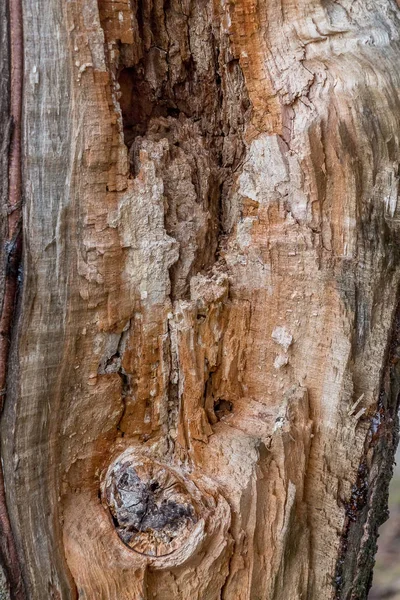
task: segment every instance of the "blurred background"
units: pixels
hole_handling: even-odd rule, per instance
[[[380,536],[378,540],[378,550],[376,558],[376,563],[374,571],[373,585],[367,600],[400,600],[400,449],[397,449],[396,464],[392,481],[391,482],[389,496],[389,504],[390,516],[388,520],[380,529]]]

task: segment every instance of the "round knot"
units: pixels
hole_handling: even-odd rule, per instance
[[[134,551],[150,557],[161,557],[170,554],[182,546],[195,527],[198,520],[198,512],[196,504],[183,480],[172,468],[149,459],[125,453],[113,462],[107,472],[103,485],[103,498],[111,514],[116,531],[123,542]]]

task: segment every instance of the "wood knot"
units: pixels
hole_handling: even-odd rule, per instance
[[[139,458],[135,455],[124,454],[109,466],[103,486],[103,501],[107,506],[120,539],[130,548],[140,554],[151,557],[161,557],[171,554],[183,545],[195,527],[198,520],[196,504],[183,480],[172,468],[144,457]]]

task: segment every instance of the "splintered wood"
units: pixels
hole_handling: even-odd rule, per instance
[[[1,433],[7,501],[28,598],[107,600],[307,600],[367,598],[377,529],[382,518],[396,434],[398,336],[399,235],[400,11],[392,0],[278,0],[274,1],[152,0],[23,0],[25,73],[23,153],[24,237],[24,286]]]

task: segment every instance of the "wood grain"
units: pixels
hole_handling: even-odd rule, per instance
[[[23,0],[25,80],[23,119],[24,289],[10,374],[12,382],[1,424],[2,449],[8,505],[29,598],[236,600],[361,599],[367,596],[377,527],[382,517],[391,459],[396,441],[399,255],[398,167],[399,163],[400,11],[393,0],[236,2],[139,0],[135,2]],[[169,498],[171,484],[176,505],[196,504],[194,521],[178,522],[183,539],[160,526],[161,498]],[[112,498],[105,490],[110,464],[129,479],[116,483]],[[115,508],[123,488],[141,504],[140,514],[129,504]],[[167,558],[149,554],[162,540],[171,548]],[[169,482],[155,499],[152,480]],[[124,543],[121,533],[145,547]]]

